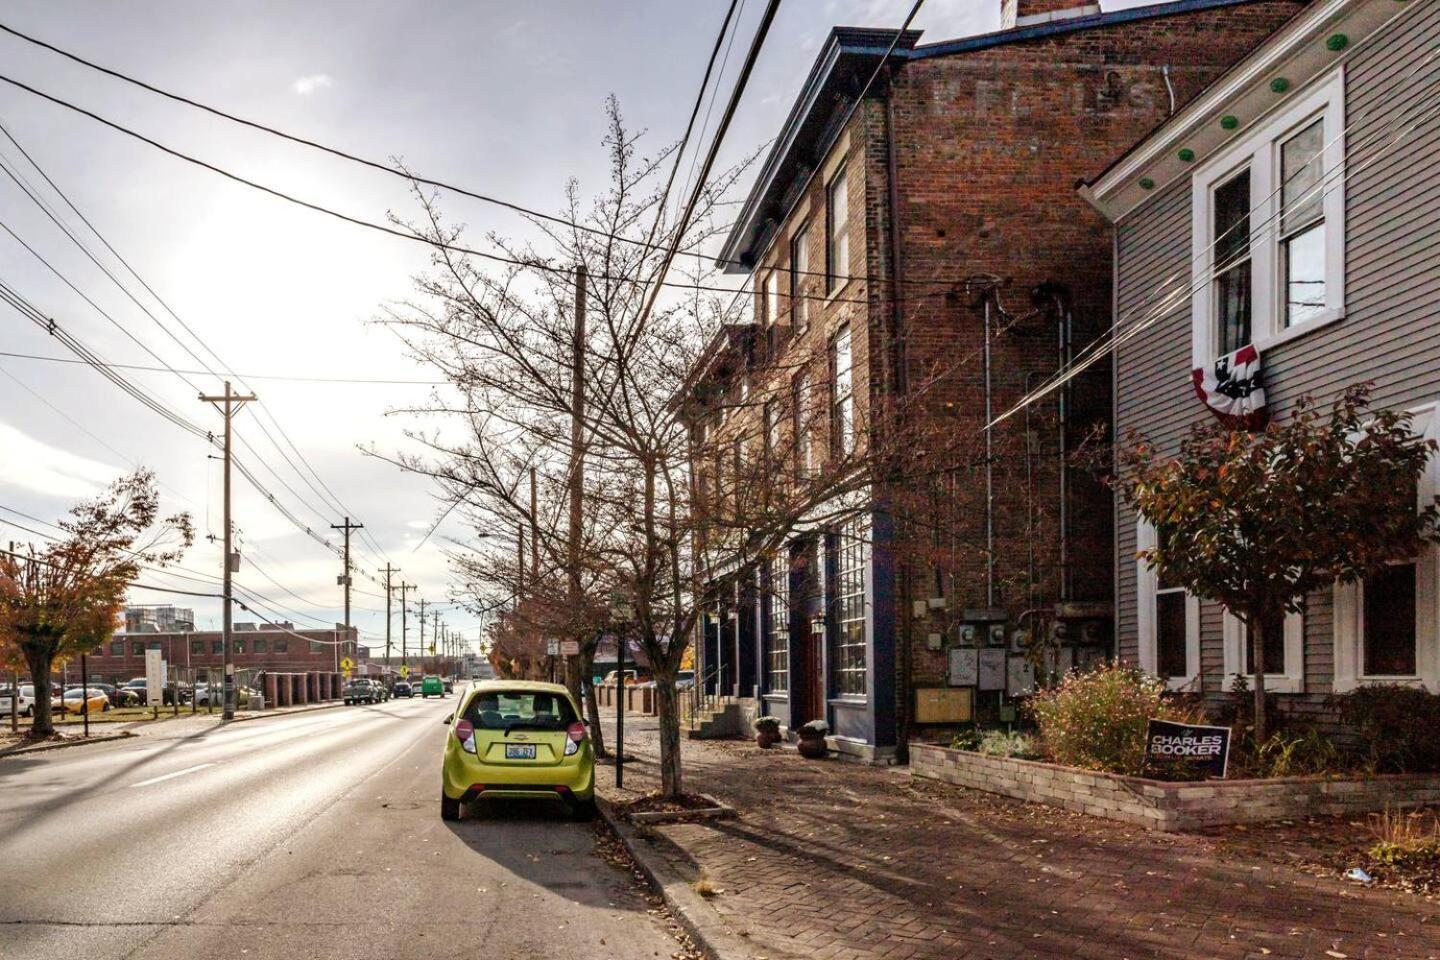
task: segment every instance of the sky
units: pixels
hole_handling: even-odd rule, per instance
[[[360,452],[407,450],[403,430],[418,424],[392,410],[426,399],[433,378],[377,319],[385,306],[410,296],[425,250],[284,203],[173,158],[8,84],[0,83],[0,123],[171,310],[155,302],[59,202],[9,141],[0,136],[0,160],[38,188],[140,305],[108,278],[4,174],[0,174],[0,244],[0,278],[109,363],[158,365],[147,349],[187,376],[141,370],[123,373],[174,411],[218,432],[220,415],[197,397],[221,386],[187,351],[240,375],[259,401],[236,418],[237,452],[292,515],[338,544],[330,525],[347,513],[366,527],[354,559],[367,572],[391,563],[433,604],[452,601],[439,535],[425,539],[439,511],[427,481]],[[412,170],[540,209],[558,211],[564,183],[572,176],[593,193],[605,188],[603,99],[612,92],[655,149],[680,137],[726,6],[725,0],[472,0],[195,3],[191,0],[10,0],[0,22],[103,65],[248,118],[376,159],[401,158]],[[220,533],[221,472],[208,446],[139,404],[86,366],[0,356],[0,542],[38,539],[15,524],[54,533],[47,523],[137,465],[157,472],[164,508],[190,511],[201,537],[175,575],[147,574],[148,583],[214,594],[221,550],[205,536]],[[0,72],[250,178],[372,221],[416,212],[400,181],[174,104],[0,33]],[[790,0],[781,8],[721,155],[721,167],[774,137],[832,25],[898,27],[910,5],[906,0]],[[272,601],[268,618],[325,627],[341,619],[340,562],[236,476],[233,503],[243,560],[237,582]],[[916,22],[927,43],[997,28],[1001,0],[930,0]],[[45,330],[0,304],[0,353],[71,357]],[[478,238],[488,231],[523,238],[526,225],[509,211],[442,195],[443,209]],[[352,619],[373,647],[385,635],[384,588],[358,574]],[[194,606],[201,626],[218,625],[218,600],[137,589],[131,602]],[[727,94],[764,4],[747,0],[720,91]],[[445,622],[473,640],[479,624],[473,616],[449,606]],[[277,376],[416,381],[402,384],[304,383]],[[466,538],[465,530],[443,524],[437,534]]]

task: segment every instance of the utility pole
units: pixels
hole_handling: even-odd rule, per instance
[[[387,562],[385,569],[386,608],[386,629],[385,668],[388,675],[392,645],[392,615],[391,611],[392,593],[392,574],[399,571]]]
[[[569,471],[569,518],[567,544],[567,559],[571,610],[578,611],[581,607],[580,542],[582,534],[583,484],[584,353],[586,340],[587,270],[584,264],[578,264],[575,275],[575,300],[572,343],[572,398],[571,453]],[[567,666],[567,684],[575,695],[581,694],[578,658],[571,658]]]
[[[419,659],[422,665],[422,674],[425,655],[425,635],[426,611],[427,601],[422,598],[419,602],[420,611],[419,616],[420,629],[419,642]]]
[[[408,606],[406,600],[407,591],[415,589],[415,585],[406,584],[402,581],[400,585],[401,595],[402,621],[402,668],[408,665],[407,655],[408,641]]]
[[[232,423],[234,412],[245,403],[257,401],[255,394],[242,395],[232,392],[231,383],[224,381],[224,394],[219,396],[200,395],[199,400],[215,405],[224,417],[223,444],[223,578],[222,595],[223,697],[222,719],[228,721],[234,718],[236,707],[235,670],[233,655],[232,619],[232,576],[238,567],[238,557],[232,553],[231,478],[232,452]]]
[[[343,575],[337,579],[337,585],[342,585],[344,589],[344,615],[345,637],[344,645],[348,651],[347,656],[351,656],[359,652],[351,642],[351,587],[352,581],[350,555],[350,547],[351,531],[363,529],[363,524],[356,523],[352,524],[348,515],[340,525],[332,524],[330,528],[343,531],[344,538]]]

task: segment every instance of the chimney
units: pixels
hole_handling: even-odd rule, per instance
[[[1099,3],[1081,0],[1002,0],[1001,29],[1009,29],[1100,13]]]

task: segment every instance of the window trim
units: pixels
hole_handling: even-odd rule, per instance
[[[1347,692],[1365,684],[1388,683],[1418,685],[1440,694],[1440,545],[1432,544],[1416,558],[1416,673],[1411,675],[1368,675],[1363,672],[1364,591],[1362,583],[1336,584],[1334,588],[1334,693]],[[1440,417],[1436,416],[1437,402],[1407,410],[1413,417],[1412,430],[1429,440],[1440,440]],[[1417,505],[1430,502],[1440,493],[1440,455],[1432,455],[1417,484]]]
[[[1253,346],[1262,352],[1343,319],[1345,312],[1345,77],[1343,64],[1251,133],[1219,153],[1194,172],[1191,181],[1192,236],[1191,283],[1192,362],[1194,367],[1206,367],[1219,357],[1213,267],[1214,190],[1248,166],[1251,176],[1251,333]],[[1324,178],[1329,178],[1323,203],[1327,308],[1313,319],[1288,329],[1284,324],[1281,252],[1277,197],[1280,180],[1281,144],[1315,120],[1324,118]]]
[[[1147,673],[1158,676],[1159,669],[1157,616],[1158,578],[1156,571],[1146,561],[1139,557],[1139,552],[1156,547],[1157,541],[1155,527],[1142,517],[1137,519],[1136,538],[1137,612],[1138,642],[1137,658],[1141,669]],[[1168,689],[1174,691],[1184,690],[1199,691],[1201,672],[1201,657],[1200,602],[1198,597],[1186,591],[1186,675],[1162,678]]]
[[[830,448],[829,453],[831,461],[839,461],[852,454],[858,448],[858,434],[855,411],[855,375],[853,330],[848,322],[840,325],[830,339],[828,352],[829,366],[829,410]],[[840,346],[843,339],[845,347],[845,388],[842,394],[840,380]]]
[[[810,239],[810,220],[806,219],[801,221],[789,240],[790,270],[790,301],[789,305],[790,325],[793,331],[798,334],[808,329],[810,308],[807,298],[806,283],[810,275],[810,260],[808,246]]]
[[[849,235],[850,215],[848,168],[848,158],[839,163],[825,180],[825,243],[826,289],[829,297],[833,297],[843,289],[849,278],[849,263],[843,264],[844,272],[837,272],[835,261],[837,234],[843,237],[845,244],[845,257],[848,262],[850,251]],[[845,216],[843,233],[836,229],[835,205],[836,187],[842,180],[845,191]]]
[[[1267,692],[1297,694],[1305,692],[1304,655],[1305,614],[1287,612],[1284,621],[1284,652],[1286,671],[1281,674],[1264,673],[1264,681]],[[1244,662],[1244,645],[1248,643],[1248,627],[1227,609],[1222,614],[1222,648],[1225,691],[1230,689]],[[1247,683],[1253,675],[1244,673]]]

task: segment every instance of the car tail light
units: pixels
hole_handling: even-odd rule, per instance
[[[454,732],[456,739],[460,741],[463,749],[467,752],[473,754],[477,752],[474,734],[474,727],[472,721],[461,719],[454,724]]]
[[[586,739],[588,732],[583,722],[576,721],[567,728],[567,739],[564,750],[564,756],[571,756],[578,752],[580,744]]]

